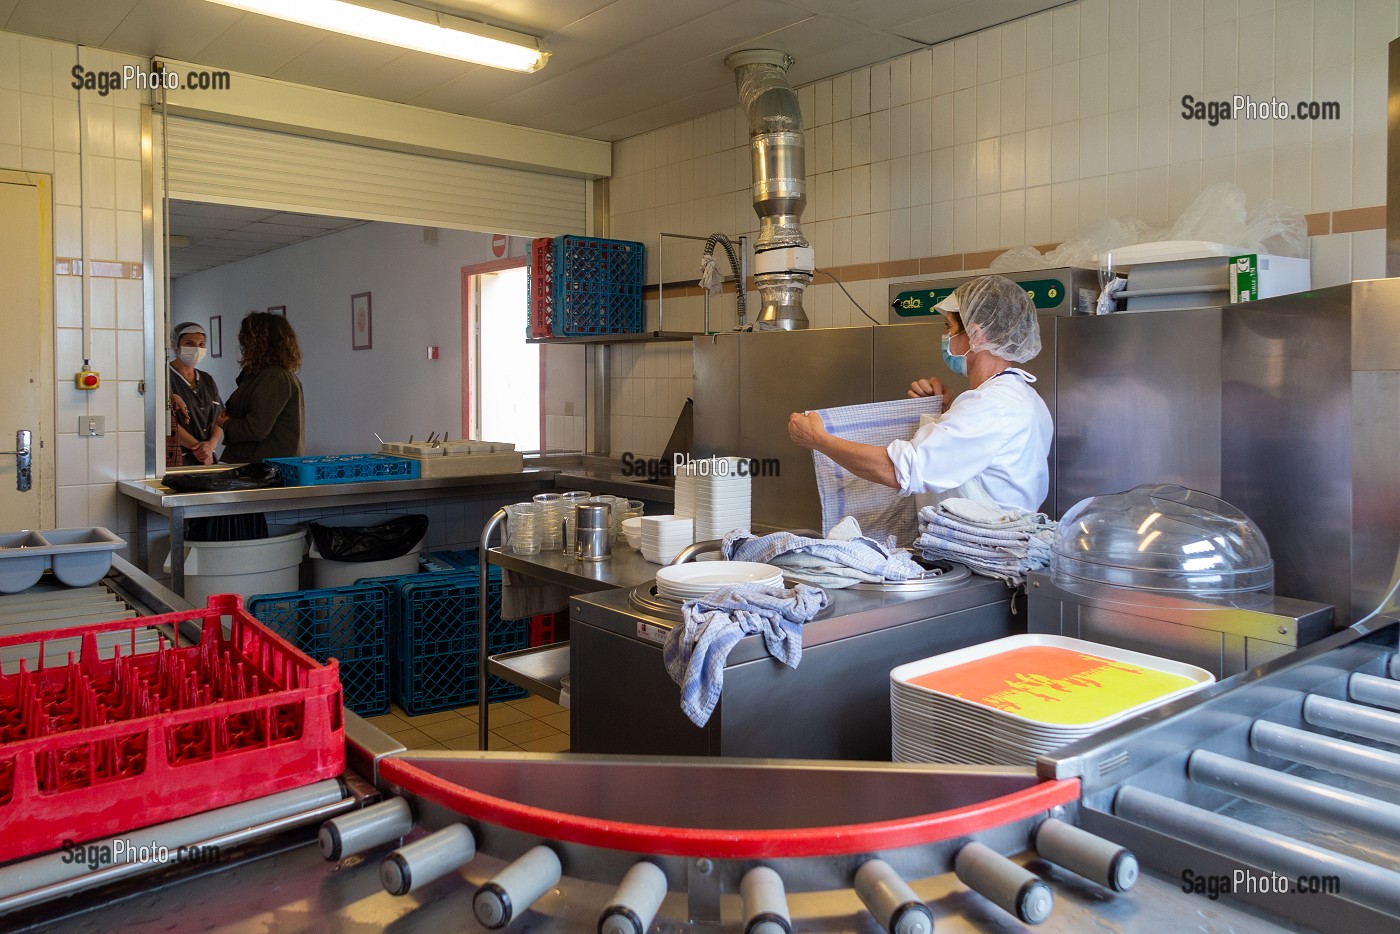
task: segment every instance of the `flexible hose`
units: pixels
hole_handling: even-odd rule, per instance
[[[704,250],[704,256],[712,256],[716,244],[722,245],[731,265],[731,270],[737,282],[737,301],[738,321],[741,326],[746,323],[746,293],[747,283],[740,280],[740,267],[731,241],[725,234],[716,232],[707,239]]]

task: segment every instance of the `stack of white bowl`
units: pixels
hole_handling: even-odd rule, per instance
[[[669,564],[686,547],[694,541],[694,521],[689,517],[671,515],[641,516],[641,533],[640,550],[648,562],[659,564]]]
[[[771,565],[752,562],[719,561],[702,564],[690,563],[663,568],[656,575],[657,593],[681,601],[700,598],[723,587],[744,584],[754,584],[764,586],[779,586],[784,584],[781,569]]]
[[[693,517],[695,513],[695,462],[677,467],[675,478],[674,497],[674,515]]]
[[[750,527],[752,480],[747,469],[748,461],[734,456],[707,460],[710,468],[708,475],[694,477],[695,536],[697,540],[704,541],[723,538],[732,529]]]

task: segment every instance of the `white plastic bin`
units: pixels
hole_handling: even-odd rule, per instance
[[[256,594],[294,591],[299,589],[299,568],[306,549],[306,532],[303,527],[270,525],[268,538],[221,542],[194,542],[185,544],[185,575],[184,596],[192,605],[203,606],[211,594],[235,593],[246,599]],[[165,570],[171,568],[167,559]]]
[[[426,533],[407,554],[396,558],[370,562],[350,562],[321,557],[313,538],[310,542],[308,554],[311,560],[313,585],[316,589],[347,586],[362,578],[411,574],[420,571],[419,554],[426,539]],[[329,527],[345,527],[349,526],[370,527],[397,518],[397,514],[366,514],[322,517],[315,520],[319,525]]]

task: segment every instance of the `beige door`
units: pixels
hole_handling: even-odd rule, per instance
[[[0,301],[0,439],[0,452],[15,451],[16,431],[28,429],[32,438],[31,488],[25,492],[17,491],[16,456],[0,453],[0,533],[23,529],[52,528],[55,523],[54,470],[53,281],[54,267],[49,176],[0,170]]]

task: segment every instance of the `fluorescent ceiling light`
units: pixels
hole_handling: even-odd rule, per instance
[[[389,0],[377,0],[370,6],[336,0],[210,0],[222,5],[334,32],[435,55],[531,74],[543,67],[549,56],[538,38]]]

